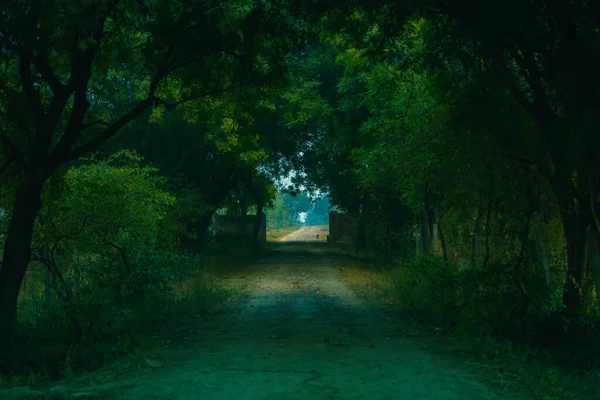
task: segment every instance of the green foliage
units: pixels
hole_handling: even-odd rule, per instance
[[[167,219],[171,209],[176,207],[176,197],[167,191],[166,180],[158,175],[156,169],[145,164],[137,154],[124,150],[105,160],[96,161],[91,158],[86,164],[68,169],[45,193],[45,204],[38,219],[33,245],[33,259],[43,265],[48,271],[46,284],[52,291],[79,337],[94,325],[93,329],[101,329],[123,319],[124,312],[130,318],[144,318],[134,312],[138,307],[147,308],[148,304],[163,301],[175,276],[172,266],[185,264],[185,260],[173,252],[174,235],[182,229],[173,227],[175,221]],[[42,313],[50,317],[54,313]]]
[[[29,322],[47,324],[56,317],[60,328],[72,327],[78,339],[96,329],[143,320],[148,310],[173,299],[173,285],[200,267],[199,256],[179,253],[181,239],[205,239],[213,213],[245,214],[267,208],[268,227],[282,228],[296,225],[299,213],[308,212],[308,223],[324,223],[330,206],[360,215],[370,257],[379,265],[401,262],[395,286],[405,306],[454,324],[465,336],[528,339],[545,336],[536,324],[564,312],[571,324],[598,318],[598,267],[589,255],[598,229],[600,121],[598,6],[593,2],[479,2],[436,1],[400,4],[389,2],[230,2],[125,0],[116,2],[10,1],[0,4],[0,172],[2,177],[0,231],[4,239],[14,216],[13,227],[31,227],[39,206],[35,195],[44,189],[31,247],[41,304]],[[1,262],[0,285],[26,272],[31,230],[15,230],[7,241],[18,254]],[[277,191],[274,181],[295,171],[290,193]],[[101,147],[109,158],[80,158]],[[316,201],[294,187],[330,196]],[[1,304],[2,321],[12,320],[10,305]],[[0,332],[10,336],[11,324]]]
[[[329,197],[325,196],[316,200],[313,207],[308,213],[306,217],[306,223],[310,225],[324,225],[328,224],[328,218],[329,214],[332,210],[332,207],[329,202]]]
[[[299,214],[309,212],[313,207],[314,203],[312,199],[310,198],[306,192],[301,192],[297,193],[293,192],[291,193],[283,192],[282,195],[285,206],[289,213],[291,218],[296,222],[299,218]]]
[[[280,228],[285,228],[293,226],[297,223],[297,214],[290,209],[288,204],[285,201],[287,194],[282,192],[278,192],[277,195],[270,208],[266,210],[267,224],[267,229]]]
[[[593,295],[592,266],[580,262],[587,259],[586,236],[581,227],[597,228],[591,212],[596,209],[597,178],[592,178],[583,183],[574,171],[582,165],[573,151],[559,153],[558,149],[581,148],[591,134],[569,128],[585,118],[561,82],[571,82],[569,68],[551,73],[552,57],[563,54],[563,31],[550,24],[537,24],[552,18],[533,3],[506,18],[531,21],[522,33],[498,40],[489,27],[457,4],[450,6],[434,2],[432,9],[422,10],[417,4],[396,7],[386,2],[379,15],[366,8],[352,15],[358,27],[323,37],[319,43],[294,60],[298,90],[307,87],[305,105],[292,90],[287,98],[289,128],[305,146],[297,162],[306,174],[298,183],[331,193],[331,202],[344,211],[361,212],[371,260],[380,265],[407,264],[403,272],[411,277],[402,284],[401,299],[433,315],[448,318],[471,336],[536,341],[548,336],[537,325],[567,311],[575,325],[580,315],[597,315],[598,305]],[[578,33],[596,55],[596,41],[592,39],[589,19]],[[536,39],[541,31],[552,31],[558,41],[543,36],[547,47],[540,48]],[[564,7],[574,12],[557,20],[573,18],[588,6],[569,5]],[[575,329],[567,335],[564,326],[557,330],[577,341]],[[587,163],[591,171],[597,171],[597,161]],[[419,255],[427,256],[414,264],[408,261]]]
[[[458,269],[454,266],[449,266],[436,256],[426,256],[405,264],[394,271],[394,289],[398,298],[402,302],[402,306],[408,310],[412,310],[429,313],[438,319],[451,323],[458,313],[461,294],[461,283],[458,276]]]
[[[199,223],[206,214],[213,210],[214,207],[207,203],[207,196],[204,191],[185,179],[185,177],[180,176],[170,179],[171,192],[175,198],[176,207],[171,207],[163,224],[163,231],[165,234],[162,239],[164,244],[169,248],[176,248],[181,242],[183,238],[197,239],[198,234],[189,228],[195,224]]]
[[[44,206],[37,221],[33,246],[32,268],[28,271],[20,304],[21,318],[21,331],[44,350],[47,360],[43,363],[53,378],[70,370],[76,372],[96,368],[122,354],[132,352],[159,330],[158,323],[193,309],[197,313],[209,309],[229,295],[221,291],[215,284],[211,269],[215,263],[198,254],[183,253],[179,250],[180,238],[186,234],[186,218],[194,218],[193,202],[200,201],[198,194],[183,182],[169,182],[133,151],[123,151],[104,159],[90,158],[54,177],[44,194]]]
[[[560,300],[539,278],[541,272],[539,266],[529,265],[523,270],[527,273],[520,277],[520,283],[529,289],[525,300],[514,278],[514,261],[498,262],[486,266],[470,269],[461,269],[458,265],[445,263],[440,257],[429,255],[404,264],[394,270],[393,286],[397,297],[405,309],[418,312],[424,316],[433,317],[435,321],[455,326],[459,338],[466,341],[483,339],[537,341],[541,332],[537,331],[540,321],[555,312]]]

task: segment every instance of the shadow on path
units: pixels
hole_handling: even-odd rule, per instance
[[[158,368],[105,377],[104,384],[85,389],[93,393],[102,393],[101,397],[123,400],[190,400],[195,399],[234,400],[255,399],[282,400],[357,399],[382,400],[427,399],[460,400],[501,398],[516,399],[525,397],[495,393],[482,383],[475,374],[457,361],[428,351],[418,339],[406,337],[375,308],[363,302],[345,282],[339,267],[359,265],[360,259],[329,248],[323,243],[277,243],[268,256],[248,268],[244,276],[250,278],[248,300],[218,315],[205,317],[194,322],[196,333],[184,346],[156,353]]]
[[[250,297],[247,302],[221,315],[209,318],[198,325],[198,335],[189,346],[160,360],[163,367],[133,380],[134,386],[113,389],[112,394],[118,399],[392,399],[469,399],[516,398],[493,393],[456,362],[428,352],[417,341],[404,337],[375,309],[362,302],[344,281],[339,267],[361,262],[359,258],[345,254],[319,243],[286,242],[277,244],[267,257],[250,267],[254,278],[250,285]]]

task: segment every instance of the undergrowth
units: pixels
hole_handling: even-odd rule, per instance
[[[95,370],[119,358],[161,343],[166,334],[184,325],[186,320],[210,311],[227,300],[240,294],[220,285],[218,274],[251,262],[262,252],[241,242],[219,241],[209,233],[198,236],[189,221],[197,221],[206,211],[206,205],[200,193],[184,181],[171,180],[159,175],[157,169],[147,164],[135,152],[122,151],[105,159],[91,158],[56,175],[43,193],[44,204],[38,216],[32,240],[32,262],[28,268],[19,298],[16,342],[29,367],[26,375],[2,376],[2,385],[36,385]],[[197,245],[192,251],[184,250],[185,239],[194,239]]]
[[[556,320],[559,308],[554,306],[561,299],[544,294],[553,292],[539,286],[539,280],[533,275],[520,277],[528,289],[528,307],[524,319],[522,310],[523,300],[510,272],[511,263],[488,265],[486,269],[461,269],[454,265],[448,265],[440,257],[426,256],[389,268],[390,263],[372,265],[363,271],[346,271],[346,278],[368,298],[393,304],[403,318],[409,316],[416,321],[441,328],[435,331],[446,332],[444,346],[454,354],[469,359],[469,363],[486,372],[490,384],[505,388],[516,386],[529,392],[536,398],[549,399],[596,398],[600,394],[598,380],[598,339],[597,321],[592,318],[585,319],[586,330],[577,330],[571,324],[571,335],[580,334],[575,338],[567,334],[559,336],[563,343],[552,343],[548,338],[554,334],[549,329]],[[535,272],[535,267],[524,269]]]
[[[299,225],[295,225],[293,226],[282,228],[268,228],[267,231],[267,241],[273,241],[278,240],[289,234],[290,234],[302,228],[303,227]]]
[[[17,339],[20,346],[27,349],[31,368],[26,375],[0,376],[0,387],[43,386],[57,380],[76,377],[80,374],[97,370],[130,355],[142,354],[157,346],[168,346],[186,335],[186,325],[195,318],[212,312],[222,304],[236,300],[243,296],[242,288],[224,287],[219,280],[221,275],[244,266],[259,256],[261,252],[236,243],[219,243],[210,247],[204,256],[188,254],[178,256],[177,273],[163,289],[137,293],[138,299],[134,302],[124,302],[118,310],[110,301],[102,311],[102,302],[95,297],[93,303],[90,299],[76,298],[71,307],[78,308],[78,315],[83,325],[88,326],[92,320],[91,326],[79,340],[74,338],[71,324],[64,308],[52,294],[44,290],[40,275],[33,268],[28,275],[25,290],[21,298],[21,321]]]

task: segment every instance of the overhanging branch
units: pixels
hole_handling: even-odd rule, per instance
[[[36,68],[41,75],[44,80],[49,86],[52,91],[55,95],[61,93],[66,87],[60,80],[50,65],[47,55],[43,54],[38,54],[36,58],[34,63]]]
[[[152,103],[152,99],[145,99],[139,103],[130,111],[115,122],[111,124],[97,136],[86,143],[83,144],[72,149],[65,161],[73,161],[85,155],[99,146],[107,140],[112,137],[123,127],[136,118],[142,115],[143,113]]]
[[[12,155],[12,161],[16,161],[23,166],[27,163],[21,152],[7,135],[1,128],[0,130],[0,142],[9,150]]]
[[[162,79],[167,75],[169,68],[169,61],[175,48],[171,43],[167,48],[165,55],[157,71],[150,84],[147,97],[139,103],[131,110],[120,118],[115,122],[111,124],[101,120],[97,120],[86,124],[82,124],[80,128],[80,132],[89,127],[99,125],[108,126],[100,134],[86,143],[76,147],[71,150],[64,161],[73,161],[83,156],[96,148],[113,136],[122,128],[130,122],[143,114],[146,109],[154,103],[156,99],[154,95]],[[59,163],[62,161],[56,158],[55,163]]]
[[[45,112],[41,101],[39,95],[36,91],[33,84],[31,70],[32,55],[30,50],[24,50],[20,52],[19,63],[20,82],[24,93],[35,119],[39,124],[45,117]]]
[[[17,159],[13,156],[11,156],[7,158],[0,168],[0,174],[4,173],[4,171]]]
[[[177,101],[173,103],[168,103],[165,99],[156,98],[154,99],[157,104],[164,106],[167,110],[171,110],[176,107],[182,104],[208,96],[218,94],[224,93],[235,90],[239,89],[243,86],[239,85],[235,85],[230,87],[215,89],[195,95],[187,97],[181,100]]]
[[[147,99],[154,98],[155,93],[161,81],[165,76],[169,74],[169,62],[172,56],[174,50],[174,46],[171,42],[168,46],[160,66],[157,71],[150,84]]]
[[[90,128],[96,126],[100,125],[105,126],[110,126],[110,123],[107,122],[103,120],[97,120],[87,123],[83,124],[81,129],[82,131]]]
[[[97,136],[86,143],[74,148],[70,154],[67,161],[72,161],[81,157],[93,150],[107,140],[112,137],[123,127],[136,118],[142,115],[145,110],[154,103],[162,105],[169,110],[177,106],[190,101],[211,95],[238,89],[239,86],[211,90],[197,95],[188,97],[174,103],[168,103],[164,100],[154,97],[149,97],[141,102],[129,112],[115,122],[111,124],[101,120],[96,121],[86,124],[88,128],[95,125],[104,125],[108,127]]]

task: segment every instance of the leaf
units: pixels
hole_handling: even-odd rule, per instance
[[[147,358],[145,360],[146,364],[152,368],[160,368],[163,366],[159,361]]]

